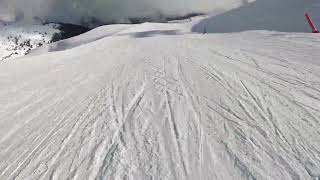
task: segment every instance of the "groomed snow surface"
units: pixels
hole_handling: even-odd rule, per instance
[[[0,70],[0,179],[320,179],[320,39],[319,35],[303,33],[284,33],[272,31],[249,31],[226,34],[203,34],[190,31],[202,22],[201,17],[189,20],[165,24],[155,23],[146,23],[138,25],[119,25],[105,26],[71,39],[62,41],[40,48],[23,58],[1,62]]]

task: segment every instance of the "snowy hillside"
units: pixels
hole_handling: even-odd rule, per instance
[[[58,28],[59,25],[55,24],[46,24],[48,25],[36,24],[31,25],[24,23],[2,23],[0,20],[0,61],[11,58],[19,57],[28,54],[31,50],[43,45],[51,42],[55,34],[59,34],[61,32]]]
[[[76,37],[42,46],[19,60],[6,61],[0,62],[0,179],[180,179],[295,179],[320,179],[320,38],[318,34],[305,33],[298,24],[298,32],[287,32],[271,31],[274,26],[269,20],[270,26],[263,31],[259,28],[253,29],[249,20],[247,28],[230,33],[216,33],[218,26],[212,20],[230,15],[222,14],[215,16],[206,16],[168,23],[147,23],[132,25],[119,25],[103,26]],[[229,11],[232,15],[236,10]],[[207,33],[203,34],[205,28]]]

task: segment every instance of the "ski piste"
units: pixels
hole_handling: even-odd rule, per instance
[[[259,0],[252,4],[220,14],[205,15],[184,20],[165,23],[119,24],[99,27],[81,35],[34,49],[28,55],[14,59],[3,60],[0,64],[0,179],[185,179],[316,179],[320,177],[320,145],[319,141],[320,127],[320,43],[319,34],[312,34],[304,16],[305,8],[298,7],[295,1],[265,1]],[[283,17],[278,16],[276,24],[261,24],[261,20],[271,23],[272,18],[264,17],[266,13],[273,17],[279,14],[262,7],[274,7],[267,2],[280,3],[286,2],[287,11],[282,11]],[[257,17],[237,22],[238,17],[246,16],[249,9]],[[318,12],[308,9],[316,25]],[[277,23],[284,20],[291,20],[281,25]],[[227,31],[230,26],[233,27],[229,32],[219,33],[223,30]]]

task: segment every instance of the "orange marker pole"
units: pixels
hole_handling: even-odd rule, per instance
[[[319,33],[319,32],[316,28],[312,21],[312,20],[308,14],[309,13],[305,13],[306,18],[309,25],[312,30],[312,33]]]

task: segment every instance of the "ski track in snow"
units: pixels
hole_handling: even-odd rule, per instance
[[[287,33],[275,36],[270,32],[247,32],[231,34],[202,35],[189,33],[173,35],[164,35],[160,33],[150,37],[135,38],[130,35],[142,31],[151,32],[152,28],[170,30],[184,25],[146,23],[127,30],[123,29],[101,39],[76,47],[72,45],[65,51],[38,54],[16,61],[0,63],[0,102],[0,179],[209,179],[320,179],[320,173],[320,89],[319,38],[310,35]],[[310,40],[302,41],[300,36],[316,41],[310,46]]]

